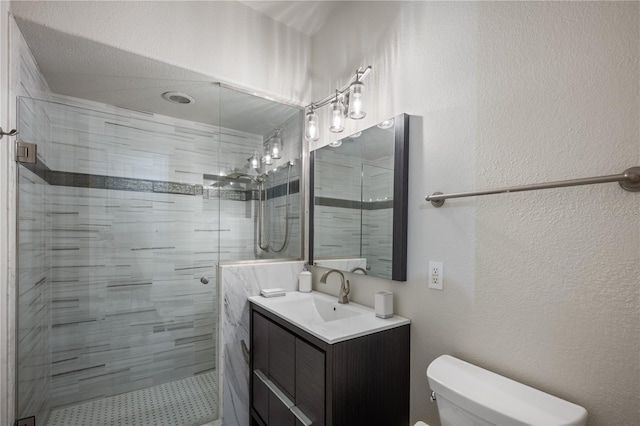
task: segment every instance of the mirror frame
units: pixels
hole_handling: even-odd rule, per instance
[[[395,115],[394,138],[394,183],[393,206],[393,232],[392,255],[392,281],[407,281],[407,240],[408,218],[408,185],[409,177],[408,173],[409,155],[409,115],[405,114]],[[310,152],[309,175],[309,265],[315,264],[314,253],[314,207],[315,195],[314,191],[315,179],[315,151]]]

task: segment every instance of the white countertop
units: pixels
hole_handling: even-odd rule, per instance
[[[395,315],[390,318],[384,319],[376,317],[373,309],[362,305],[351,303],[342,305],[337,302],[337,297],[314,291],[310,293],[288,292],[285,296],[268,298],[260,296],[249,297],[250,301],[329,344],[335,343],[405,325],[410,323],[409,319]],[[329,304],[336,308],[333,310],[350,316],[328,321],[322,318],[315,306],[326,308]]]

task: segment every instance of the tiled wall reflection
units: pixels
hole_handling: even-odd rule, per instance
[[[339,151],[326,147],[316,152],[314,223],[314,258],[365,258],[371,275],[391,279],[393,231],[393,158],[387,157],[372,161],[364,160],[358,156],[344,155]]]

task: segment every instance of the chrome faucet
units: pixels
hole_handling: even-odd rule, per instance
[[[334,269],[330,269],[322,275],[320,279],[320,283],[326,284],[327,277],[332,273],[337,273],[341,276],[341,281],[340,292],[338,298],[338,303],[345,304],[349,304],[348,295],[350,292],[350,285],[349,280],[345,280],[345,278],[342,272],[338,270]]]

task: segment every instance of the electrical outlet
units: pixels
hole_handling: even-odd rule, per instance
[[[440,290],[443,290],[443,281],[444,277],[443,264],[442,262],[437,262],[429,261],[429,278],[428,282],[429,288]]]

